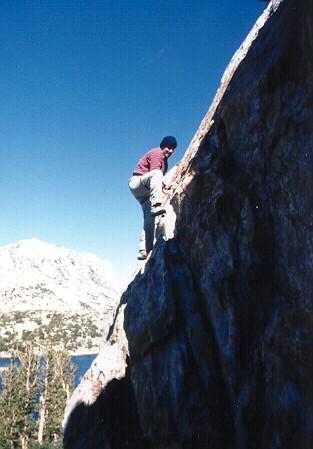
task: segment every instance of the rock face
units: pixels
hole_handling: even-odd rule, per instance
[[[134,427],[140,428],[139,423],[129,379],[129,372],[126,372],[126,359],[128,351],[127,341],[123,328],[123,313],[125,304],[117,309],[114,322],[110,331],[110,341],[104,344],[100,353],[74,392],[66,409],[63,424],[66,429],[66,436],[65,445],[72,447],[84,449],[89,448],[101,448],[111,447],[110,439],[115,442],[115,447],[124,447],[116,443],[122,438],[126,438],[128,442],[134,438]],[[126,432],[129,427],[130,431]]]
[[[311,0],[278,0],[271,2],[227,68],[214,101],[178,168],[175,190],[168,206],[171,213],[159,224],[157,241],[151,256],[123,295],[122,302],[126,304],[124,326],[128,342],[129,357],[126,380],[132,393],[129,409],[138,420],[132,431],[117,443],[107,425],[102,426],[103,438],[98,445],[91,440],[83,447],[98,448],[205,449],[310,449],[313,443],[313,186],[313,4]],[[65,428],[65,448],[77,448],[90,424],[80,427],[79,414],[69,424],[82,430],[70,439]],[[123,417],[123,408],[117,404],[111,407],[112,416]],[[101,412],[105,417],[110,411],[104,406]],[[129,439],[129,434],[137,437],[136,441]]]

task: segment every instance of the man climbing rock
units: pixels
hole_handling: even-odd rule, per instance
[[[146,259],[153,246],[154,232],[154,225],[155,217],[166,213],[165,209],[162,205],[163,192],[169,193],[171,186],[166,186],[163,181],[163,176],[166,172],[168,168],[168,158],[170,157],[177,145],[176,137],[171,136],[167,136],[162,139],[159,147],[151,149],[142,157],[133,171],[133,175],[129,181],[129,187],[132,193],[141,205],[143,211],[144,225],[139,244],[139,252],[138,259],[142,260]]]

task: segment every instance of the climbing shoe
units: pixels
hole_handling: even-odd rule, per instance
[[[151,215],[155,217],[155,216],[162,215],[166,213],[166,209],[163,207],[158,205],[157,207],[155,204],[155,206],[151,208]]]
[[[137,258],[137,260],[145,260],[147,258],[148,254],[146,251],[139,251]]]

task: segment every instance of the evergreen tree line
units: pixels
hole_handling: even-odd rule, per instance
[[[0,449],[59,449],[63,448],[61,424],[66,404],[73,390],[74,382],[74,369],[66,351],[47,348],[41,356],[35,352],[33,346],[29,345],[22,351],[17,351],[11,359],[11,363],[7,370],[2,373],[1,378],[0,407]]]

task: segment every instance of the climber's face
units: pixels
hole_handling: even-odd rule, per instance
[[[174,148],[166,147],[163,148],[163,153],[164,157],[168,158],[169,157],[171,156],[174,151]]]

